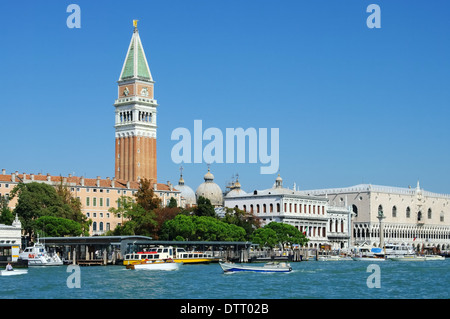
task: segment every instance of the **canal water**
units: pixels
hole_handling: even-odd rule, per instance
[[[30,267],[26,275],[0,276],[0,299],[7,299],[309,299],[449,299],[449,287],[450,259],[441,261],[409,262],[386,261],[377,263],[380,267],[371,268],[369,262],[344,261],[312,261],[291,263],[293,269],[292,273],[240,273],[224,274],[219,264],[197,265],[183,265],[178,271],[158,271],[130,270],[122,266],[105,266],[79,267],[79,272],[73,270],[67,266],[34,268]]]

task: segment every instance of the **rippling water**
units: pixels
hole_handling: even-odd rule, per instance
[[[380,288],[367,288],[367,279],[373,272],[367,272],[368,263],[351,261],[329,261],[325,262],[311,261],[291,264],[293,269],[292,273],[240,273],[224,274],[218,264],[200,265],[183,265],[178,271],[159,271],[129,270],[122,266],[79,267],[81,288],[68,288],[67,279],[72,273],[67,271],[67,266],[55,267],[29,268],[27,275],[0,277],[1,288],[0,298],[55,299],[175,299],[298,299],[302,298],[327,299],[436,299],[449,299],[449,281],[450,259],[442,261],[406,262],[386,261],[378,264],[380,268]]]

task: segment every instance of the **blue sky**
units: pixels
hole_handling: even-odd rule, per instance
[[[274,0],[108,1],[55,1],[2,2],[0,13],[1,46],[0,55],[2,97],[0,101],[2,130],[1,167],[10,172],[44,173],[110,177],[114,176],[114,100],[117,94],[117,82],[133,30],[132,19],[138,19],[141,38],[155,83],[155,96],[158,102],[158,180],[177,184],[180,167],[171,160],[171,149],[177,143],[169,138],[173,130],[181,126],[193,130],[194,120],[201,119],[204,127],[231,128],[280,128],[280,173],[287,187],[297,184],[300,189],[343,187],[363,183],[406,187],[415,185],[419,178],[422,188],[439,193],[450,193],[449,107],[450,103],[450,1],[432,1],[330,0],[324,1]],[[245,191],[271,187],[276,175],[260,175],[261,163],[253,164],[212,164],[211,169],[222,189],[236,172]],[[208,167],[204,164],[184,164],[184,179],[195,191]],[[77,3],[81,9],[81,29],[70,29],[66,27],[67,5]],[[381,29],[368,29],[366,7],[373,2],[381,7]]]

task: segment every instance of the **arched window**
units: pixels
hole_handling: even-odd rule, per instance
[[[358,216],[358,210],[357,206],[353,204],[352,206],[352,210],[355,215],[355,217]]]
[[[96,231],[97,229],[97,222],[93,222],[92,226],[93,224],[92,228],[93,226],[93,231]]]
[[[383,214],[383,209],[382,205],[379,205],[378,208],[378,213],[379,215]]]
[[[406,217],[409,218],[410,218],[410,214],[411,210],[410,212],[410,207],[407,207],[406,212]]]
[[[417,217],[417,221],[421,221],[422,219],[422,213],[423,212],[419,211]]]
[[[432,211],[430,207],[428,210],[428,219],[431,219],[432,217]]]
[[[270,211],[272,214],[273,210],[273,205],[271,202],[270,207]]]
[[[258,203],[256,206],[256,212],[259,213],[260,213],[260,206]]]
[[[392,211],[392,217],[397,217],[397,210],[396,206],[393,206]]]
[[[102,231],[103,231],[103,222],[100,222],[99,225],[99,230]]]
[[[246,211],[246,205],[243,205],[243,209],[245,213]]]
[[[266,204],[263,204],[263,213],[266,213]]]
[[[277,212],[280,212],[280,203],[277,203]]]

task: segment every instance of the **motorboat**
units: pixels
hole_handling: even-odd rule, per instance
[[[381,248],[378,248],[366,246],[361,246],[356,249],[355,254],[350,258],[355,261],[372,261],[376,262],[381,261],[386,261],[385,256]]]
[[[142,261],[139,263],[130,264],[126,266],[127,269],[144,270],[164,270],[168,271],[173,270],[178,270],[182,263],[178,263],[173,261],[174,260],[163,260],[159,259],[161,260],[150,260]]]
[[[403,255],[405,256],[390,257],[389,260],[396,261],[402,261],[400,262],[409,261],[425,261],[426,259],[426,257],[425,256],[411,255]]]
[[[385,254],[387,259],[396,258],[400,258],[406,256],[414,256],[415,252],[414,248],[405,244],[386,244],[384,247]]]
[[[266,273],[273,272],[291,272],[292,269],[289,263],[283,262],[270,262],[266,263],[262,266],[257,266],[237,264],[233,263],[225,262],[219,262],[221,267],[224,272],[262,272]]]
[[[325,255],[323,256],[319,256],[317,260],[320,261],[339,261],[343,259],[339,256],[335,255]]]
[[[444,256],[436,255],[425,255],[425,259],[426,261],[435,260],[445,260],[445,257]]]
[[[28,269],[13,269],[11,270],[1,270],[0,273],[1,276],[6,276],[19,275],[26,274],[28,273]]]
[[[123,265],[142,264],[149,260],[174,260],[173,247],[171,246],[159,246],[157,247],[153,247],[137,252],[125,254],[123,262]]]
[[[26,248],[23,252],[19,254],[19,259],[28,261],[28,266],[59,266],[63,265],[63,262],[59,256],[55,253],[49,253],[46,249],[44,245],[38,241],[34,246]]]

